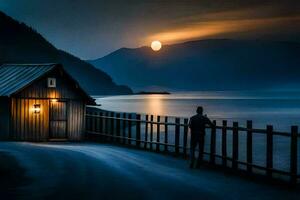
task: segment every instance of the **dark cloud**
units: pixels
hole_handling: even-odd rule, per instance
[[[268,1],[250,0],[162,0],[110,0],[104,1],[96,0],[0,0],[0,9],[15,18],[35,28],[57,47],[70,52],[82,58],[97,58],[121,47],[136,47],[148,44],[151,39],[167,33],[183,35],[180,39],[169,41],[170,43],[192,39],[202,38],[221,37],[254,39],[262,37],[271,39],[300,41],[299,30],[299,18],[300,1],[282,1],[272,0]],[[194,37],[183,37],[190,34]]]

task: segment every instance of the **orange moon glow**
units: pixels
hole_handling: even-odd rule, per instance
[[[154,41],[151,43],[151,47],[153,51],[159,51],[162,47],[162,45],[160,41]]]

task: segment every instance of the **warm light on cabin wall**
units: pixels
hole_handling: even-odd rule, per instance
[[[57,102],[58,102],[58,99],[51,99],[51,101],[52,103]]]
[[[52,99],[54,99],[58,98],[58,97],[55,90],[52,88],[51,87],[52,90],[50,92],[48,97]]]
[[[41,110],[41,105],[39,104],[34,104],[32,108],[32,112],[35,114],[40,114]]]

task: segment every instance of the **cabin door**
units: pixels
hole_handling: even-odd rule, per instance
[[[66,139],[67,137],[67,102],[60,101],[52,102],[51,100],[50,105],[50,110],[49,108],[50,116],[50,139]]]

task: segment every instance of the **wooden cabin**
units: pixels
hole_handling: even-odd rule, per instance
[[[84,138],[85,124],[85,106],[88,104],[95,105],[94,101],[80,86],[77,81],[70,76],[63,68],[61,64],[5,64],[0,66],[0,140],[36,141],[67,140],[80,140]]]

